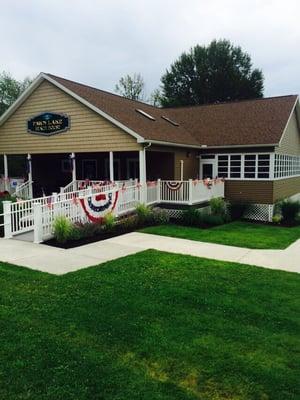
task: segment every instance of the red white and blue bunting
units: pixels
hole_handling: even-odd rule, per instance
[[[167,181],[166,183],[166,187],[167,186],[169,190],[174,191],[178,191],[181,187],[183,182],[177,182]]]
[[[79,199],[82,207],[89,220],[93,222],[102,222],[103,218],[108,212],[112,212],[115,208],[118,200],[119,191],[115,191],[108,193],[101,193],[96,195],[81,199]]]

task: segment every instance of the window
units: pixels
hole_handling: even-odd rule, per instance
[[[215,159],[215,155],[211,154],[207,154],[205,155],[201,155],[201,159]]]
[[[144,111],[140,109],[136,109],[136,111],[145,117],[153,121],[155,121],[155,118],[149,114]]]
[[[265,179],[269,178],[270,168],[270,155],[268,154],[259,154],[258,157],[258,166],[257,177],[260,179]]]
[[[249,155],[245,155],[244,160],[244,178],[246,178],[250,179],[251,178],[255,178],[256,172],[256,158],[257,158],[256,154],[253,154]]]
[[[230,178],[240,178],[241,176],[241,155],[230,155]]]
[[[274,167],[275,171],[274,176],[276,178],[287,177],[291,176],[300,175],[300,156],[291,155],[275,154],[275,163]]]
[[[218,176],[220,177],[227,178],[228,176],[228,164],[229,156],[227,155],[219,155],[218,158]]]
[[[218,163],[218,176],[231,179],[270,179],[271,154],[227,154],[225,155],[217,155]],[[278,168],[278,174],[279,172],[279,166]]]
[[[179,126],[180,125],[176,122],[165,116],[161,116],[161,118],[165,120],[175,126]]]

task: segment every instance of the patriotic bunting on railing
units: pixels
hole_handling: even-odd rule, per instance
[[[83,199],[79,199],[82,207],[89,220],[93,222],[101,222],[103,219],[106,213],[113,211],[115,209],[118,199],[119,191],[116,191],[108,193],[102,193],[95,196],[91,196]]]
[[[181,187],[183,182],[176,182],[168,181],[167,180],[166,185],[171,191],[178,191]]]
[[[157,186],[157,181],[147,181],[147,186],[149,187],[153,187]]]

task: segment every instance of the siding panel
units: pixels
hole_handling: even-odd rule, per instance
[[[16,111],[0,128],[0,153],[14,154],[63,153],[76,152],[107,151],[135,151],[141,148],[134,138],[65,93],[48,82],[44,81]],[[45,111],[60,112],[68,114],[71,119],[71,127],[68,131],[49,137],[44,137],[28,133],[26,125],[28,119],[34,115]]]
[[[296,115],[295,110],[288,124],[287,128],[283,137],[281,143],[280,147],[277,147],[276,150],[277,153],[295,155],[300,155],[300,133],[299,129]]]
[[[273,204],[273,181],[243,181],[225,180],[225,198],[229,200],[238,201],[244,201],[249,203]]]
[[[278,200],[286,198],[298,193],[300,193],[300,177],[290,177],[292,178],[287,178],[274,181],[274,197],[273,199],[275,203]]]

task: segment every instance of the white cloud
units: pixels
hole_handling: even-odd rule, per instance
[[[300,26],[298,21],[300,13],[300,5],[298,1],[256,0],[210,0],[209,2],[201,0],[172,1],[168,0],[76,0],[27,0],[22,2],[18,0],[0,0],[1,12],[0,16],[1,58],[0,70],[7,70],[17,77],[22,78],[27,75],[33,76],[42,71],[49,72],[87,83],[111,91],[120,77],[126,73],[140,72],[145,77],[148,93],[157,86],[163,72],[181,53],[197,43],[206,44],[215,38],[227,38],[250,53],[255,66],[263,69],[265,76],[265,95],[273,95],[300,92],[300,85],[298,74],[300,55],[298,48],[300,41]]]

